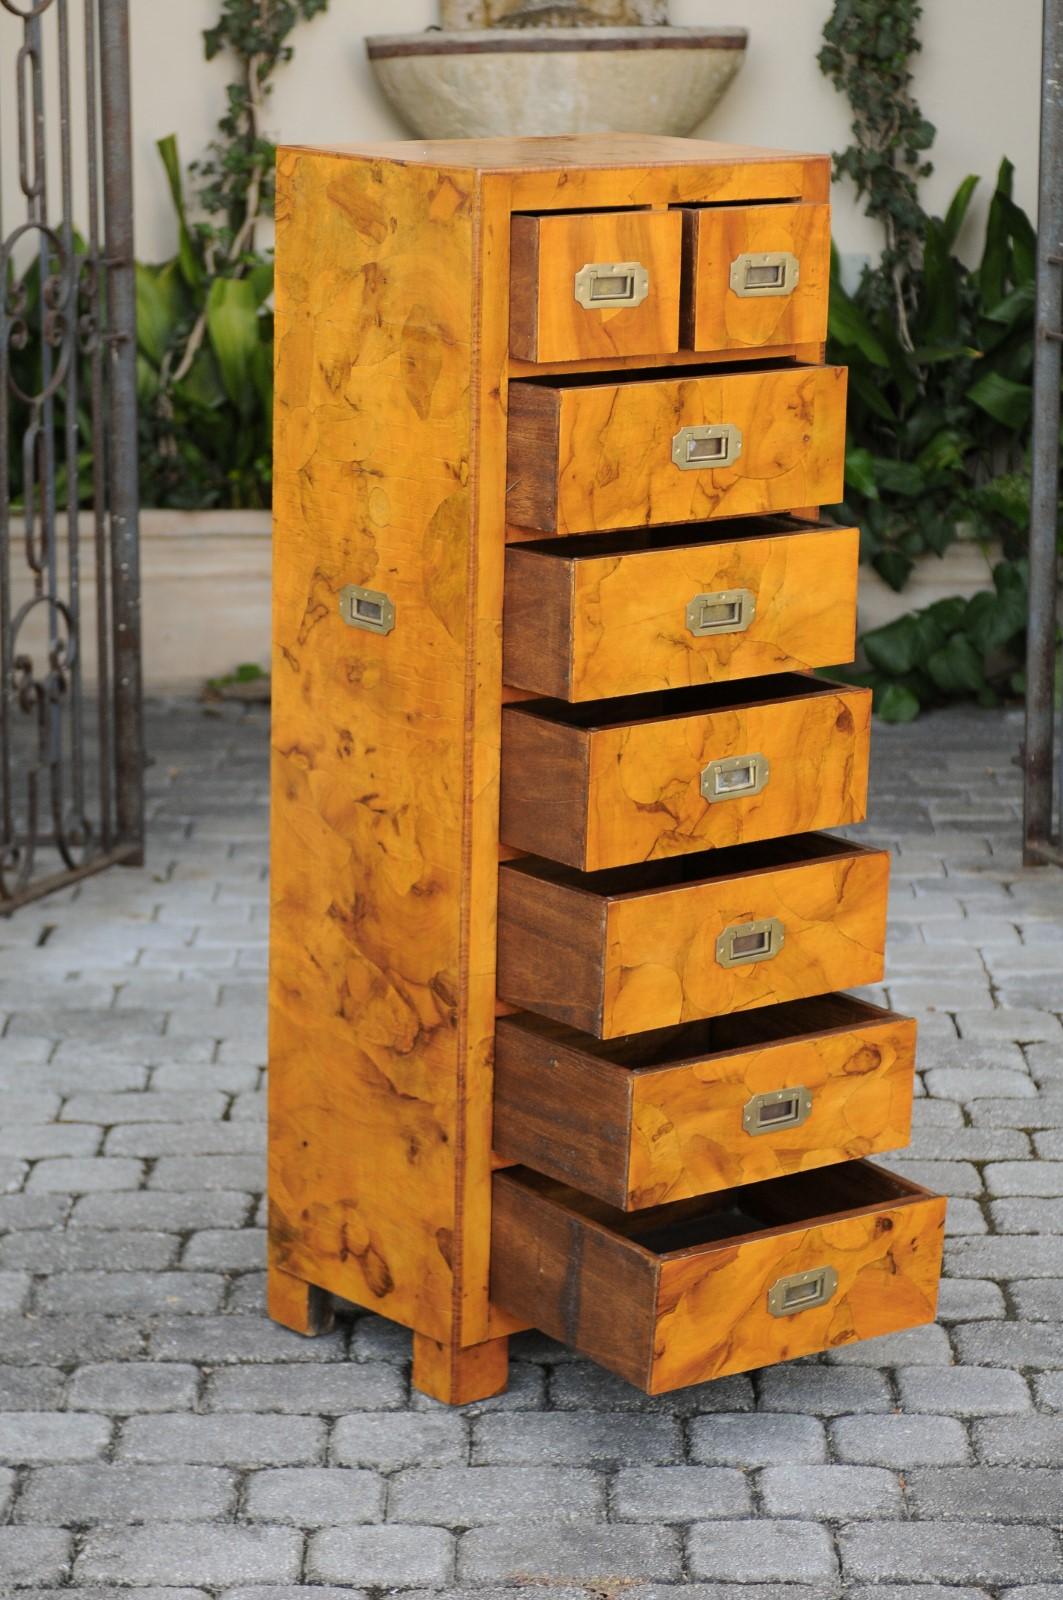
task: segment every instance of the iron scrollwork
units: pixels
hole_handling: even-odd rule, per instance
[[[129,156],[127,0],[81,0],[81,49],[84,60],[81,137],[74,136],[72,0],[0,0],[0,33],[22,30],[17,50],[0,58],[14,63],[17,127],[15,223],[7,226],[0,184],[0,912],[110,861],[138,859],[142,850],[134,333],[132,312],[131,179]],[[74,155],[82,162],[80,231],[74,220]],[[90,604],[82,603],[86,577],[95,591]],[[58,108],[58,142],[48,123]]]

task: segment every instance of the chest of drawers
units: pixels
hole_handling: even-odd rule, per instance
[[[882,979],[888,856],[824,832],[865,815],[870,707],[866,693],[812,674],[853,657],[857,532],[820,519],[843,491],[845,372],[824,363],[829,259],[828,159],[673,139],[600,137],[282,150],[278,166],[268,1302],[274,1319],[306,1335],[327,1327],[338,1296],[412,1329],[416,1387],[457,1404],[504,1388],[509,1334],[535,1325],[653,1393],[924,1322],[934,1315],[945,1201],[863,1159],[906,1142],[913,1086],[914,1023],[838,991]]]

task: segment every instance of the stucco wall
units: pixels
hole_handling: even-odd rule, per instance
[[[938,127],[934,174],[925,188],[929,207],[939,210],[966,172],[990,176],[1005,152],[1016,162],[1019,200],[1032,210],[1036,190],[1040,0],[924,0],[923,49],[917,68],[917,90],[925,112]],[[750,28],[751,46],[745,66],[704,131],[715,138],[816,150],[838,149],[847,139],[847,107],[818,71],[815,58],[831,0],[672,0],[673,22],[741,24]],[[228,63],[203,61],[201,32],[216,19],[218,0],[131,0],[135,121],[135,184],[138,253],[147,260],[173,252],[172,217],[153,143],[158,137],[176,130],[186,162],[201,152],[222,109]],[[373,79],[362,44],[365,33],[422,29],[437,18],[436,0],[333,0],[329,11],[298,30],[295,60],[280,72],[269,111],[270,131],[284,141],[315,142],[401,137],[404,131]],[[14,54],[22,30],[12,15],[0,9],[0,142],[7,227],[21,214],[15,203]],[[876,234],[845,188],[835,195],[835,232],[843,251],[876,250]],[[78,35],[81,6],[70,7],[73,32]]]
[[[936,169],[925,190],[930,209],[940,209],[968,171],[990,176],[1006,152],[1018,167],[1018,198],[1032,210],[1036,191],[1041,6],[1037,0],[926,0],[916,88],[925,112],[937,126]],[[819,72],[815,59],[830,0],[672,0],[673,22],[739,24],[750,28],[751,48],[741,73],[704,131],[711,137],[816,150],[835,150],[847,141],[847,106]],[[296,59],[279,74],[270,112],[273,132],[283,139],[304,142],[402,137],[402,128],[378,89],[364,56],[363,35],[376,31],[419,30],[437,18],[436,0],[333,0],[329,12],[299,30]],[[154,138],[176,129],[189,158],[207,137],[218,112],[225,67],[201,59],[199,31],[214,18],[217,0],[132,0],[135,59],[135,107],[138,123],[136,185],[139,248],[148,256],[170,249],[169,207],[160,187],[152,145]],[[876,250],[876,233],[845,190],[835,195],[835,234],[845,251]]]

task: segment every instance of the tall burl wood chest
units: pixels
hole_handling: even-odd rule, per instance
[[[882,979],[888,856],[825,831],[865,815],[869,694],[818,674],[853,657],[858,534],[819,517],[842,498],[846,372],[824,362],[829,263],[828,158],[664,138],[604,136],[281,151],[278,190],[271,994],[269,1295],[271,1316],[304,1334],[326,1327],[337,1295],[413,1329],[413,1383],[443,1401],[469,1402],[505,1387],[508,1334],[535,1326],[654,1393],[923,1323],[934,1316],[945,1201],[861,1158],[906,1144],[913,1086],[914,1023],[841,992]]]

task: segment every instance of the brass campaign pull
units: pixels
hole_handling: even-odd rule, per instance
[[[643,265],[637,261],[616,263],[588,263],[576,272],[574,282],[574,295],[579,305],[589,310],[639,306],[649,294],[649,273]]]
[[[719,936],[716,942],[716,960],[722,966],[729,968],[770,959],[777,955],[784,942],[785,931],[782,922],[776,918],[767,918],[729,926]]]
[[[767,1304],[769,1313],[775,1317],[793,1315],[801,1311],[825,1304],[832,1298],[838,1287],[837,1271],[829,1266],[824,1266],[813,1270],[780,1278],[768,1289]]]
[[[798,284],[800,271],[798,259],[789,252],[762,253],[744,253],[735,259],[730,268],[730,289],[740,297],[746,298],[787,296],[793,293]]]

